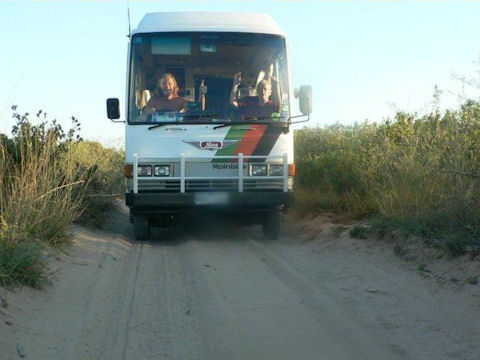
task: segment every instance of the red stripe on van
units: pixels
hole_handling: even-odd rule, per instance
[[[240,142],[237,147],[235,151],[234,155],[238,155],[239,153],[243,153],[243,155],[251,155],[257,146],[265,131],[268,125],[249,125],[250,129],[248,129]],[[244,160],[248,162],[248,159]]]

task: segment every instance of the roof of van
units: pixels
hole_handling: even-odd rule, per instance
[[[210,32],[237,32],[254,33],[271,34],[284,36],[283,32],[278,25],[270,16],[265,14],[251,13],[215,12],[158,12],[154,13],[147,13],[143,18],[136,29],[132,31],[132,35],[138,33],[167,32],[201,31]]]

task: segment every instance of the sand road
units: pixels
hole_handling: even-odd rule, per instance
[[[480,299],[478,290],[461,291],[453,287],[442,287],[406,267],[404,263],[383,246],[348,238],[348,231],[321,231],[316,237],[306,236],[287,223],[282,237],[277,241],[264,240],[258,227],[242,228],[208,219],[207,224],[191,223],[179,229],[153,231],[153,241],[135,243],[127,215],[124,208],[105,231],[96,231],[76,227],[74,246],[50,261],[55,281],[43,291],[24,289],[7,294],[9,306],[0,310],[0,359],[19,359],[17,343],[28,359],[207,359],[212,360],[283,359],[366,360],[383,359],[480,359]]]

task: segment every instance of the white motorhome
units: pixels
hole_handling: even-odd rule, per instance
[[[271,17],[261,14],[233,13],[151,13],[144,16],[138,27],[130,33],[128,54],[125,133],[125,175],[127,179],[126,199],[137,240],[148,239],[151,226],[163,226],[185,214],[198,211],[216,211],[223,214],[231,214],[254,223],[261,223],[265,237],[276,238],[280,230],[281,214],[290,204],[295,170],[293,153],[292,106],[294,92],[290,87],[290,79],[286,36]],[[311,114],[311,87],[303,86],[294,94],[299,98],[302,117]],[[118,99],[107,99],[108,117],[113,121],[120,118]],[[162,88],[159,79],[166,74],[171,74],[176,88],[173,94]],[[265,103],[256,92],[260,83],[269,83],[271,95]],[[175,105],[161,108],[166,103]],[[175,95],[177,102],[171,100]]]

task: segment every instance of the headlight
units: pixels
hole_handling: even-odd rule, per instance
[[[170,166],[168,165],[156,165],[154,168],[154,175],[162,177],[163,176],[169,176],[170,174]]]
[[[251,175],[254,176],[266,176],[267,174],[267,165],[251,165],[250,172]]]
[[[152,166],[148,165],[138,165],[138,176],[151,176],[152,174]]]
[[[274,176],[282,176],[283,174],[283,165],[270,165],[269,170],[269,175]]]

